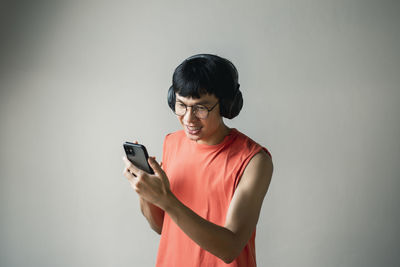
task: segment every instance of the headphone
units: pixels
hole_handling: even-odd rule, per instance
[[[221,62],[227,66],[231,74],[234,83],[232,90],[234,92],[234,96],[232,99],[226,98],[219,99],[220,109],[220,115],[228,119],[231,119],[237,116],[240,112],[242,108],[243,104],[243,99],[241,91],[239,89],[240,85],[238,82],[238,73],[234,65],[228,60],[215,55],[207,54],[199,54],[190,57],[184,60],[181,65],[186,62],[193,59],[202,58],[215,62]],[[169,106],[174,112],[175,110],[176,94],[173,86],[171,86],[168,91],[167,100]]]

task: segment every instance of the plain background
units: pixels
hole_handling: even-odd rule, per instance
[[[161,159],[163,136],[181,128],[166,104],[166,95],[175,67],[188,56],[199,53],[214,53],[229,59],[237,66],[245,105],[239,117],[225,123],[242,131],[271,150],[275,167],[272,183],[264,202],[257,230],[257,257],[259,266],[361,266],[400,266],[400,197],[398,193],[400,186],[400,55],[400,4],[396,1],[371,1],[357,0],[327,1],[314,0],[298,1],[277,0],[259,1],[1,1],[0,8],[0,177],[0,266],[154,266],[159,236],[152,231],[140,213],[138,198],[123,175],[122,142],[138,140],[147,146],[149,153]]]

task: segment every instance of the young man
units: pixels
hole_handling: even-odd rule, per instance
[[[182,125],[183,130],[167,135],[164,142],[162,168],[153,157],[148,160],[155,173],[151,175],[139,169],[124,158],[125,164],[124,174],[140,197],[141,210],[152,228],[161,235],[157,260],[157,266],[256,266],[255,249],[255,231],[263,200],[267,192],[273,172],[273,165],[269,151],[237,130],[226,126],[222,117],[230,119],[238,115],[242,107],[243,100],[239,87],[237,71],[233,64],[226,59],[211,54],[200,54],[187,59],[176,68],[173,77],[173,83],[168,92],[168,103]]]

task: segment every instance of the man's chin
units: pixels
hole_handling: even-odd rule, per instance
[[[195,135],[191,134],[186,131],[185,132],[186,136],[191,140],[193,141],[197,141],[201,139],[201,136],[199,135]]]

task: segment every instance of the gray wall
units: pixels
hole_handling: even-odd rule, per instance
[[[150,153],[161,159],[164,134],[179,129],[179,124],[166,104],[166,94],[175,67],[186,57],[199,52],[215,53],[231,59],[238,67],[245,103],[241,115],[226,124],[242,131],[271,150],[275,166],[273,179],[263,206],[256,239],[259,266],[399,266],[400,218],[399,200],[400,146],[400,58],[399,3],[395,1],[281,1],[173,1],[2,1],[0,8],[0,178],[0,266],[152,266],[155,262],[159,238],[147,225],[139,210],[138,198],[122,174],[122,141],[138,140],[146,145]]]

